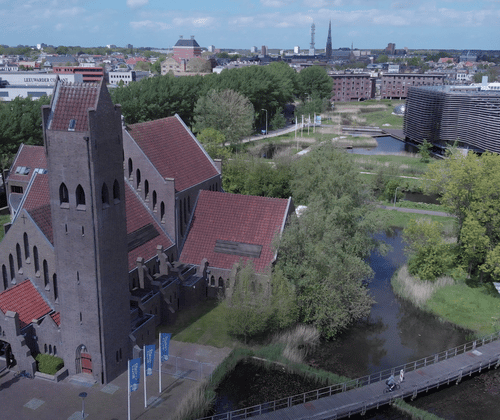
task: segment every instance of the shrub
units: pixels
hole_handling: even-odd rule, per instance
[[[53,375],[57,373],[63,366],[64,368],[64,363],[63,359],[47,354],[43,354],[41,353],[36,356],[35,360],[37,361],[38,371],[46,374]]]

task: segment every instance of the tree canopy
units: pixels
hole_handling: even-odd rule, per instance
[[[325,68],[318,66],[312,66],[300,71],[297,76],[298,82],[299,97],[304,101],[307,99],[319,99],[330,98],[332,95],[333,80],[327,73]]]

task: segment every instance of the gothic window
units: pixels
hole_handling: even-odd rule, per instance
[[[7,270],[5,264],[3,264],[2,267],[3,286],[3,288],[5,291],[8,287],[8,281]]]
[[[103,183],[101,192],[101,196],[103,207],[105,208],[109,206],[109,195],[108,188],[106,184],[107,183]]]
[[[62,182],[59,189],[59,193],[60,205],[62,207],[69,207],[69,197],[68,190],[65,184],[63,183]]]
[[[115,180],[113,186],[113,195],[114,203],[116,204],[120,202],[120,187],[118,181],[119,180]]]
[[[29,242],[27,233],[25,232],[23,236],[24,247],[25,257],[26,262],[29,263],[30,261],[30,257]]]
[[[76,189],[76,202],[77,208],[84,209],[85,209],[86,200],[85,199],[85,193],[81,185],[78,185]]]
[[[141,178],[141,173],[139,169],[137,169],[136,174],[136,186],[137,190],[140,190]]]
[[[33,247],[34,262],[35,274],[38,277],[40,275],[39,270],[40,272],[39,259],[38,250],[36,246]]]
[[[165,216],[165,205],[163,201],[162,201],[160,205],[160,219],[163,224],[165,222],[164,218]]]
[[[43,260],[43,267],[44,285],[44,286],[47,291],[50,287],[49,282],[49,278],[48,265],[46,260]]]
[[[10,274],[11,282],[13,283],[17,282],[15,280],[15,274],[14,259],[12,255],[13,254],[9,254],[9,262]]]
[[[157,203],[157,194],[155,190],[154,189],[152,196],[152,207],[153,211],[156,211]]]
[[[55,272],[53,275],[53,287],[54,299],[57,303],[58,299],[58,293],[57,276]]]
[[[145,200],[149,200],[149,183],[147,179],[146,179],[144,183],[144,194]]]
[[[133,174],[133,163],[131,158],[129,158],[128,163],[128,173],[129,179],[131,179]]]
[[[17,262],[17,266],[18,270],[22,270],[22,258],[20,245],[17,242],[16,246]]]
[[[215,286],[215,278],[212,274],[210,281],[211,286]]]
[[[218,282],[218,286],[219,288],[223,288],[224,286],[224,282],[222,278],[223,277],[219,277]]]

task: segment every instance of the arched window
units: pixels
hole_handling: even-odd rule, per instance
[[[49,354],[52,354],[52,346],[53,345],[49,344]]]
[[[218,286],[219,288],[223,288],[224,286],[224,282],[222,278],[223,277],[219,277],[218,282]]]
[[[76,189],[76,202],[77,208],[84,209],[85,207],[86,202],[85,197],[85,193],[81,185],[78,185]]]
[[[154,189],[152,196],[152,207],[153,211],[156,211],[157,203],[157,194],[155,190]]]
[[[69,207],[69,197],[68,190],[65,184],[63,183],[61,183],[59,190],[60,206],[63,207]]]
[[[3,264],[2,267],[3,286],[3,288],[5,291],[8,287],[8,281],[7,270],[5,264]]]
[[[49,290],[50,287],[49,280],[48,264],[46,260],[43,260],[43,270],[44,282],[44,286],[46,290]]]
[[[56,344],[55,346],[54,344],[53,349],[53,355],[56,356],[57,354]]]
[[[17,266],[18,270],[22,270],[22,258],[20,245],[17,242],[16,246],[17,262]]]
[[[210,279],[210,282],[211,286],[215,286],[215,277],[212,275]]]
[[[160,219],[162,223],[164,223],[165,211],[165,205],[163,201],[162,201],[160,205]]]
[[[47,353],[48,350],[47,345],[45,342],[44,347],[44,353]]]
[[[141,178],[141,173],[139,169],[137,169],[136,172],[136,186],[137,190],[140,190]]]
[[[57,303],[58,299],[58,293],[57,276],[55,272],[53,275],[53,287],[54,299]]]
[[[132,179],[133,173],[133,163],[131,158],[129,158],[128,163],[128,175],[129,179]]]
[[[191,213],[191,209],[190,196],[187,197],[188,208],[188,212]]]
[[[15,279],[16,276],[14,264],[14,259],[12,255],[13,254],[9,254],[9,262],[10,274],[11,282],[14,283],[16,282]]]
[[[146,179],[144,183],[144,196],[146,201],[149,200],[149,183],[147,179]]]
[[[34,262],[35,274],[37,277],[41,275],[40,274],[39,258],[37,246],[34,246],[33,248]]]
[[[103,183],[101,192],[101,196],[103,207],[108,207],[109,205],[109,192],[106,183]]]
[[[23,236],[24,247],[25,257],[26,262],[29,263],[30,261],[30,253],[28,236],[26,232],[25,232]]]
[[[115,204],[116,204],[120,202],[120,186],[117,179],[116,181],[115,179],[113,186],[113,199]]]

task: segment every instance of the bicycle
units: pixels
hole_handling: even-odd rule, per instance
[[[34,379],[33,375],[32,375],[28,372],[25,370],[21,370],[23,371],[15,372],[14,374],[14,378],[23,378]]]
[[[400,389],[400,385],[399,383],[395,383],[392,385],[387,385],[385,389],[384,388],[384,393],[389,393]]]

